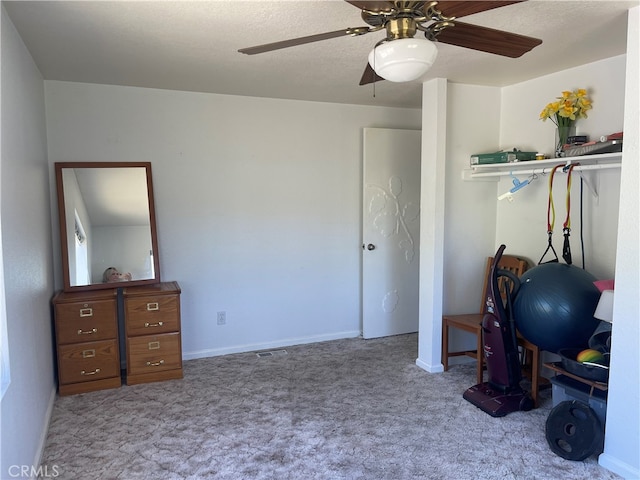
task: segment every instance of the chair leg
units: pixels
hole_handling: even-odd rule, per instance
[[[445,322],[442,329],[442,355],[441,353],[443,368],[444,366],[444,371],[448,371],[448,339],[449,327],[447,323]]]
[[[532,351],[532,358],[531,381],[532,389],[531,393],[534,403],[534,407],[538,407],[539,378],[539,370],[540,352],[538,348],[534,348]]]

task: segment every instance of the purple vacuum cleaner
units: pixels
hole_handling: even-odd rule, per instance
[[[488,375],[488,381],[470,387],[462,394],[464,398],[493,417],[501,417],[515,411],[527,411],[533,408],[534,403],[529,393],[520,387],[521,370],[515,324],[511,312],[511,304],[516,295],[520,285],[519,279],[513,273],[498,268],[498,263],[506,247],[502,244],[496,253],[490,270],[486,303],[486,311],[482,321],[484,353]],[[504,304],[500,294],[498,281],[498,277],[505,277],[502,283],[506,291]],[[513,288],[508,288],[510,282]]]

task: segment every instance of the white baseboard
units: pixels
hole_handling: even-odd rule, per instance
[[[617,474],[626,479],[632,480],[633,479],[640,479],[640,469],[632,466],[610,455],[603,453],[598,458],[599,465]]]
[[[36,452],[33,464],[36,468],[41,465],[43,455],[53,410],[57,393],[57,384],[54,382],[52,391],[50,395],[46,412],[44,419],[44,423],[42,427],[40,438]]]
[[[444,372],[444,368],[442,364],[431,365],[418,358],[415,362],[417,366],[430,373],[440,373]]]
[[[239,345],[215,349],[210,349],[187,352],[183,352],[182,359],[187,360],[219,356],[237,353],[243,353],[305,344],[315,343],[340,339],[357,337],[361,335],[361,331],[347,331],[331,334],[284,339],[278,341],[252,344]]]

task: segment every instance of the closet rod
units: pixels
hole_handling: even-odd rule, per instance
[[[472,173],[470,178],[489,177],[519,175],[544,175],[550,173],[554,166],[547,167],[530,169],[522,169],[516,168],[509,171],[486,172],[480,173]],[[588,165],[575,165],[572,171],[598,170],[618,168],[621,168],[621,162],[615,163],[600,164]],[[560,167],[555,173],[559,173],[563,171]]]

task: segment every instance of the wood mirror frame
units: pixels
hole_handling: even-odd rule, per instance
[[[78,291],[107,289],[138,285],[156,284],[160,282],[160,273],[151,167],[151,162],[56,162],[55,167],[57,191],[64,291]],[[114,267],[120,274],[107,270]]]

